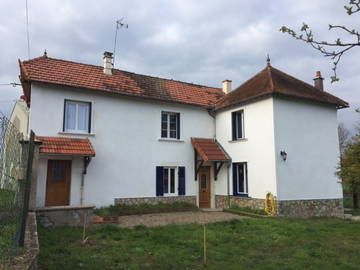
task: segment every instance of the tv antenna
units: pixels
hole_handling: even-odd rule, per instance
[[[118,20],[116,20],[115,40],[114,42],[113,59],[113,67],[115,67],[115,59],[116,53],[115,55],[116,49],[117,39],[117,35],[118,29],[122,28],[126,28],[126,29],[128,28],[128,24],[123,22],[123,18],[122,18]]]

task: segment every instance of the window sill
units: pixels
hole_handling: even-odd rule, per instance
[[[239,142],[248,141],[248,139],[246,138],[240,138],[242,139],[233,140],[229,140],[229,143],[235,143]]]
[[[64,135],[68,135],[83,136],[95,136],[95,134],[93,133],[85,133],[69,132],[64,132],[60,131],[62,132],[58,132],[58,134]]]
[[[237,194],[232,196],[236,197],[249,198],[251,198],[247,195],[249,194]]]
[[[184,142],[184,140],[176,139],[163,138],[159,138],[158,141],[174,142],[180,142],[180,143]]]

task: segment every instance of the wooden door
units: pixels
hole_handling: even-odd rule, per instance
[[[199,183],[199,208],[210,208],[211,206],[211,202],[210,175],[210,167],[201,167],[199,170],[199,175],[198,179]]]
[[[46,187],[46,197],[45,206],[60,206],[69,205],[70,199],[71,170],[71,160],[48,160],[47,180]]]

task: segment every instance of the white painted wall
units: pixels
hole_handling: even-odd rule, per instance
[[[278,200],[328,199],[342,198],[342,187],[334,173],[339,160],[338,125],[336,108],[309,102],[303,102],[281,98],[276,98],[274,101],[274,108],[276,148],[276,158],[278,185]],[[285,150],[288,154],[285,162],[281,159],[280,150]]]
[[[38,136],[75,136],[61,133],[63,122],[64,99],[92,102],[92,135],[76,135],[76,137],[89,137],[95,149],[96,153],[89,166],[85,181],[84,204],[94,204],[98,206],[105,206],[114,203],[114,198],[144,197],[155,197],[156,166],[186,166],[186,195],[196,195],[194,176],[194,151],[190,141],[191,137],[213,138],[215,134],[214,119],[203,109],[185,105],[166,103],[122,97],[114,95],[85,91],[62,87],[49,86],[33,83],[32,90],[30,116],[30,126]],[[161,111],[181,112],[181,142],[167,141],[160,141],[160,131]],[[71,204],[79,200],[79,196],[75,191],[76,187],[72,187]],[[39,165],[39,178],[44,178],[44,171],[44,164]],[[81,173],[73,176],[72,181],[80,181]],[[44,203],[44,198],[39,197],[38,206]],[[38,185],[38,191],[44,192],[44,188]]]
[[[233,162],[247,162],[248,170],[248,193],[249,197],[258,198],[265,198],[266,193],[270,192],[275,195],[277,194],[276,183],[275,157],[273,115],[273,98],[269,98],[246,105],[235,107],[228,110],[216,113],[216,138],[231,157]],[[232,142],[232,133],[231,112],[244,109],[244,123],[245,139]],[[215,184],[216,188],[216,194],[221,195],[227,195],[227,171],[223,167]],[[230,194],[233,195],[232,186],[232,168],[230,174]]]
[[[26,103],[24,100],[21,99],[16,101],[9,119],[12,124],[16,127],[19,132],[23,134],[24,138],[27,138],[29,131],[28,132],[29,112]]]

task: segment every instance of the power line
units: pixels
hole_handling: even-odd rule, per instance
[[[10,82],[12,83],[0,83],[0,86],[11,86],[14,87],[22,85],[14,82]]]
[[[29,22],[28,7],[28,0],[24,0],[26,1],[26,24],[27,40],[27,45],[28,55],[28,59],[30,59],[30,44],[29,29]]]

